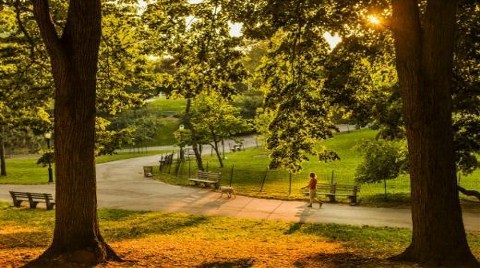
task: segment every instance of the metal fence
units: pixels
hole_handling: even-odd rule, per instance
[[[302,198],[303,196],[301,188],[308,184],[308,171],[304,171],[296,174],[291,173],[285,170],[269,170],[266,166],[264,170],[253,169],[237,168],[233,165],[222,168],[218,168],[215,160],[215,165],[209,165],[209,161],[204,161],[204,168],[208,171],[221,172],[221,185],[233,186],[237,193],[258,196],[264,196],[280,198]],[[372,196],[382,196],[386,197],[399,194],[407,196],[410,192],[410,181],[408,175],[403,175],[398,178],[377,183],[361,184],[361,188],[359,194],[360,199]],[[194,177],[197,170],[195,159],[191,158],[186,161],[182,162],[175,158],[171,165],[163,166],[161,172],[157,171],[161,179],[169,183],[180,185],[192,185],[187,178]],[[317,172],[317,176],[320,183],[356,184],[354,177],[346,177],[338,176],[333,170]],[[480,181],[470,177],[465,177],[459,176],[458,184],[465,188],[470,189],[478,189],[480,185]]]

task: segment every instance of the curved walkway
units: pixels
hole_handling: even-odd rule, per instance
[[[268,199],[262,199],[240,196],[230,199],[220,197],[220,193],[205,189],[170,185],[143,177],[143,165],[157,165],[159,156],[149,156],[106,163],[97,165],[97,191],[99,207],[135,210],[144,210],[174,212],[181,212],[208,215],[219,215],[246,218],[282,220],[296,222],[336,223],[343,224],[400,227],[411,228],[411,215],[409,209],[376,208],[325,203],[321,209],[315,208],[307,208],[304,201],[287,201]],[[55,193],[54,184],[50,185],[0,185],[0,200],[11,201],[8,190],[22,191],[34,191]],[[467,230],[472,231],[480,231],[480,217],[479,213],[464,212],[464,223]]]

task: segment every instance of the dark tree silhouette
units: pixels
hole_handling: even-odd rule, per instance
[[[451,93],[452,83],[453,56],[455,36],[457,1],[427,0],[425,13],[421,15],[419,4],[417,0],[394,0],[392,28],[395,40],[396,62],[403,103],[403,114],[405,122],[409,152],[409,162],[411,182],[413,233],[411,244],[398,258],[402,260],[409,260],[436,266],[457,267],[476,267],[480,266],[468,247],[463,222],[457,187],[453,140]]]
[[[60,37],[50,17],[48,0],[32,0],[34,15],[50,58],[55,86],[55,103],[54,107],[55,119],[54,133],[56,168],[56,208],[54,237],[51,245],[32,265],[53,261],[58,262],[95,264],[110,259],[120,260],[114,252],[104,241],[99,231],[97,213],[96,182],[95,164],[94,160],[96,79],[98,55],[101,33],[101,11],[100,0],[70,1],[68,11],[66,23]]]

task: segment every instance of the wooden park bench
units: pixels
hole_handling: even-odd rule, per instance
[[[28,201],[30,206],[30,208],[36,208],[38,203],[45,203],[46,205],[47,210],[50,210],[54,208],[55,204],[54,200],[53,199],[52,194],[44,193],[37,193],[23,192],[9,191],[10,194],[13,200],[13,203],[15,207],[20,207],[22,202],[24,201]]]
[[[206,187],[210,187],[213,185],[217,190],[220,186],[220,177],[221,173],[217,172],[211,172],[198,170],[196,173],[196,177],[189,178],[190,181],[194,182],[196,186],[201,186],[202,184]]]
[[[329,198],[329,202],[336,202],[336,196],[346,196],[350,201],[350,205],[356,205],[358,202],[358,194],[360,190],[360,185],[337,184],[337,183],[332,184],[324,183],[317,183],[317,196],[323,195]],[[308,196],[308,190],[303,193]]]

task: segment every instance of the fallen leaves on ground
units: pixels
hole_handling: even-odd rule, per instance
[[[119,255],[123,258],[125,262],[111,262],[98,266],[107,268],[130,267],[382,267],[386,265],[393,266],[387,261],[373,257],[363,256],[352,252],[335,243],[324,242],[313,239],[306,241],[302,239],[267,239],[260,241],[253,239],[206,240],[193,238],[185,239],[179,239],[167,236],[152,236],[147,238],[118,241],[110,244]],[[14,248],[12,249],[1,249],[0,254],[0,267],[20,267],[39,256],[46,248]]]

